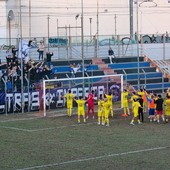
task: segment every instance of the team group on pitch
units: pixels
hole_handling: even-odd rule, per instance
[[[128,89],[124,89],[122,93],[122,105],[124,113],[121,116],[125,117],[130,116],[129,102],[131,102],[132,107],[132,111],[133,117],[130,123],[130,125],[136,125],[134,124],[135,120],[140,126],[144,121],[144,112],[148,112],[148,117],[150,122],[156,121],[159,125],[160,121],[160,117],[161,118],[163,123],[167,123],[169,118],[170,118],[170,89],[168,89],[166,95],[166,99],[163,99],[161,95],[159,93],[159,95],[151,93],[147,93],[145,89],[140,89],[140,91],[134,91],[131,93],[131,97],[129,101],[129,97],[130,93]],[[93,90],[88,94],[87,99],[88,100],[83,99],[83,97],[79,97],[79,100],[73,93],[72,95],[71,90],[68,90],[68,92],[64,97],[66,98],[67,108],[67,112],[68,116],[72,115],[73,102],[74,100],[77,104],[78,123],[82,122],[81,121],[81,115],[83,118],[83,122],[86,123],[86,121],[89,117],[89,113],[92,112],[92,117],[94,120],[94,90]],[[99,96],[97,108],[98,125],[104,125],[109,126],[109,116],[113,117],[113,96],[111,92],[107,93],[109,94],[104,94]],[[88,108],[87,106],[87,111],[85,111],[85,105],[87,102]]]

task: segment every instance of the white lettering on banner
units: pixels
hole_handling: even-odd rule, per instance
[[[13,98],[13,94],[7,94],[6,98],[8,107],[8,111],[11,107],[11,102]],[[4,106],[5,106],[5,105],[4,104]]]
[[[46,93],[46,98],[45,96],[46,101],[46,105],[48,106],[52,103],[56,103],[56,106],[65,106],[66,99],[64,97],[67,92],[68,94],[68,89],[56,89],[56,92],[54,89],[54,92],[50,91]],[[83,88],[81,87],[75,88],[77,87],[73,88],[72,87],[71,91],[74,95],[78,97],[83,96]],[[94,85],[93,90],[97,92],[95,96],[95,99],[96,101],[98,96],[99,98],[100,94],[103,94],[104,90],[104,86],[95,86]],[[89,92],[89,88],[87,87],[85,87],[85,96],[87,97]]]
[[[39,92],[32,92],[31,95],[31,100],[32,110],[34,110],[34,108],[38,107],[38,109],[40,105],[39,96]]]
[[[11,100],[12,102],[15,107],[14,107],[14,111],[16,111],[17,104],[20,108],[21,106],[21,94],[19,93],[11,94],[13,93],[7,93],[6,97],[7,107],[8,105],[8,110],[12,109],[10,108],[13,107],[11,104]],[[30,102],[32,107],[31,106],[31,110],[34,110],[34,107],[37,107],[39,108],[40,103],[39,100],[39,92],[33,92],[29,94],[30,96],[31,94],[30,98]],[[28,97],[28,93],[24,93],[24,99],[23,97],[24,102],[28,102]],[[6,106],[4,105],[3,105],[4,107]],[[14,97],[14,101],[13,99]]]
[[[14,105],[17,106],[15,105],[19,104],[17,105],[21,107],[21,94],[19,93],[15,93],[14,98]]]
[[[59,89],[54,89],[50,91],[47,91],[45,98],[46,105],[49,106],[51,105],[49,104],[54,104],[55,102],[55,107],[61,107],[65,106],[66,100],[64,97],[65,94],[68,93],[68,88],[63,89],[61,88]],[[30,109],[31,111],[39,109],[40,105],[39,91],[35,92],[30,92],[30,93],[28,97],[28,93],[24,93],[24,98],[23,96],[24,102],[24,103],[29,101],[30,99]],[[13,93],[8,93],[6,96],[6,100],[8,108],[7,108],[9,112],[13,106],[14,104],[14,111],[16,111],[17,107],[21,107],[21,95],[20,93],[16,93],[12,94]],[[94,86],[90,89],[88,88],[90,87],[85,87],[84,92],[86,98],[88,95],[89,91],[94,90],[95,94],[95,101],[102,93],[102,96],[105,90],[105,86],[99,85],[100,86],[96,86],[98,85]],[[83,88],[81,87],[73,87],[75,88],[71,88],[71,92],[77,97],[83,96]],[[110,90],[118,90],[121,88],[117,85],[112,85],[110,88]],[[5,107],[5,105],[1,105],[1,107]],[[42,97],[43,99],[43,96]]]

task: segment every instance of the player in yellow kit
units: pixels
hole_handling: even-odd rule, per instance
[[[108,101],[106,97],[104,100],[103,106],[104,110],[104,113],[105,117],[104,115],[105,119],[105,123],[101,124],[104,125],[106,124],[106,126],[109,126],[109,119],[110,107],[110,103],[109,105]]]
[[[113,96],[111,92],[107,93],[109,94],[105,94],[106,97],[110,107],[110,113],[113,118]]]
[[[132,109],[133,107],[134,102],[137,98],[138,99],[139,96],[137,95],[135,91],[131,93],[133,94],[132,95],[130,101],[131,103],[132,101]]]
[[[69,92],[64,96],[66,98],[67,104],[67,113],[69,117],[72,115],[73,102],[74,96],[75,98],[74,94],[71,93],[71,90],[67,91]]]
[[[133,108],[133,114],[134,114],[130,124],[133,125],[134,125],[134,122],[136,118],[138,120],[138,124],[142,124],[140,121],[139,117],[138,116],[138,112],[139,108],[142,108],[138,100],[139,99],[134,99]]]
[[[80,116],[84,117],[83,118],[84,123],[86,123],[85,112],[85,106],[86,100],[84,100],[82,96],[78,98],[80,99],[79,100],[75,100],[77,104],[78,112],[78,123],[80,123]]]
[[[101,94],[98,101],[98,125],[100,125],[102,121],[102,124],[105,124],[105,116],[104,118],[105,114],[104,116],[104,110],[103,105],[104,101],[102,95],[103,94]]]
[[[166,99],[164,104],[165,106],[165,120],[167,124],[168,122],[169,117],[170,119],[170,95],[167,95],[167,99]]]
[[[128,97],[129,93],[128,90],[124,89],[124,91],[122,93],[122,102],[124,113],[123,112],[122,116],[127,117],[129,115],[130,115],[129,105],[128,104]]]

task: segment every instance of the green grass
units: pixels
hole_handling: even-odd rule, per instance
[[[113,119],[110,119],[110,127],[101,126],[97,125],[97,119],[93,120],[89,119],[87,123],[78,125],[76,116],[69,118],[67,116],[50,118],[29,119],[25,120],[19,120],[26,116],[22,114],[13,115],[13,114],[7,116],[3,115],[0,115],[0,127],[0,154],[1,152],[0,161],[0,169],[5,170],[22,169],[26,168],[40,166],[38,169],[45,170],[93,170],[113,169],[120,170],[146,170],[151,169],[156,170],[158,169],[165,170],[169,169],[170,163],[169,158],[170,152],[169,145],[170,134],[169,132],[170,124],[163,124],[149,123],[146,114],[145,117],[145,123],[141,125],[130,126],[129,124],[132,117],[124,118],[120,116],[120,114],[115,111],[115,115]],[[165,147],[166,148],[154,149],[150,151],[146,149],[158,148],[161,147]],[[132,151],[138,151],[135,153]]]

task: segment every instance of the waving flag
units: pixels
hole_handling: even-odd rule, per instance
[[[20,57],[24,58],[27,57],[31,48],[31,44],[32,40],[31,39],[28,43],[27,41],[22,39],[22,41],[20,38],[19,47],[18,54],[18,58],[22,58]]]

